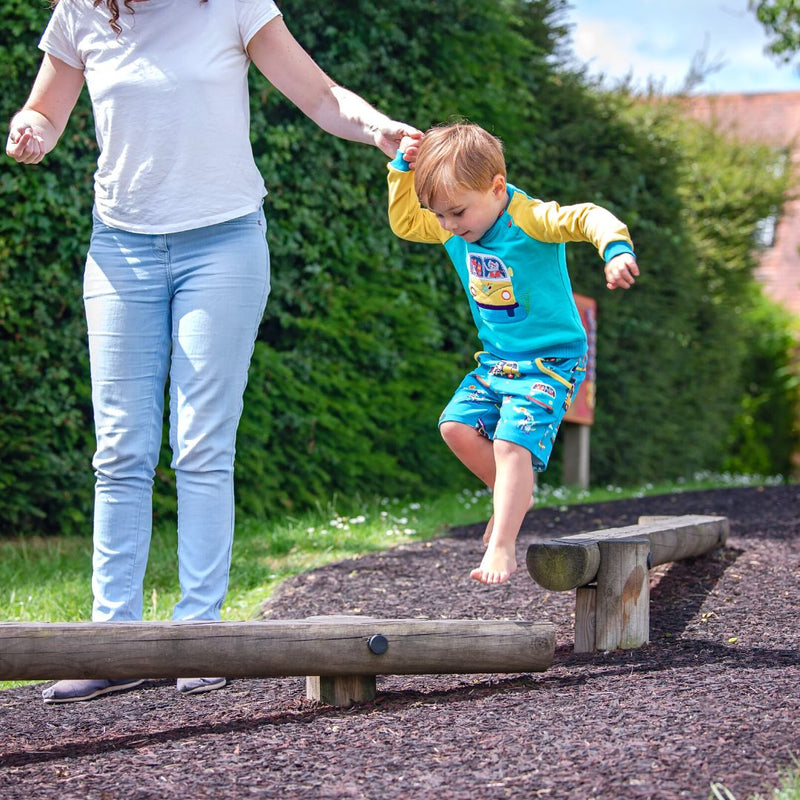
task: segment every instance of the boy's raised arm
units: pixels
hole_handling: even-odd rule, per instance
[[[423,243],[441,244],[450,238],[451,234],[443,230],[432,212],[422,207],[415,191],[413,169],[418,148],[418,138],[414,136],[405,136],[394,160],[387,165],[388,173],[388,212],[390,227],[395,235],[405,240]]]

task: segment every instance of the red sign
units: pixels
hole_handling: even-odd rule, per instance
[[[596,384],[596,334],[597,328],[596,301],[586,296],[573,294],[588,340],[588,354],[586,370],[586,376],[564,418],[565,421],[585,425],[592,425],[594,421],[594,416]]]

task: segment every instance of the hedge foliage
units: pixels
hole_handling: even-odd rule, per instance
[[[328,73],[393,116],[423,128],[450,118],[469,118],[500,136],[506,144],[510,180],[532,194],[566,203],[594,200],[616,212],[631,228],[644,275],[631,293],[607,292],[598,256],[586,245],[569,249],[574,288],[599,302],[597,415],[592,437],[592,480],[619,483],[671,477],[731,463],[753,466],[752,430],[759,430],[755,459],[768,473],[787,469],[793,398],[787,366],[787,324],[753,290],[752,237],[757,221],[779,206],[785,183],[781,172],[764,168],[765,151],[739,146],[686,124],[671,103],[645,103],[623,91],[603,92],[560,61],[566,0],[438,0],[403,0],[397,3],[288,1],[281,4],[290,28]],[[252,70],[252,140],[270,191],[266,202],[274,286],[255,350],[237,449],[237,497],[240,514],[268,515],[301,509],[330,496],[403,495],[442,491],[472,481],[439,440],[435,421],[478,346],[466,303],[443,249],[399,242],[387,228],[384,156],[377,151],[323,134]],[[91,209],[91,176],[97,151],[85,92],[57,149],[39,166],[0,165],[0,199],[6,212],[0,222],[0,372],[5,398],[0,411],[0,532],[85,530],[91,513],[91,457],[93,443],[80,283]],[[7,120],[24,100],[40,59],[36,44],[48,17],[46,6],[7,0],[0,39],[1,115]],[[175,512],[167,447],[157,473],[156,515]],[[779,413],[787,435],[772,437],[748,421],[764,424]],[[755,378],[749,366],[757,356],[762,366]]]

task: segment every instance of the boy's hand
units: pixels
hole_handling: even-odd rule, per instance
[[[419,132],[414,134],[404,136],[400,144],[399,149],[404,155],[404,159],[409,165],[410,169],[414,169],[419,148],[419,145],[423,137],[423,133]]]
[[[628,289],[634,284],[636,276],[640,274],[637,262],[634,256],[629,253],[623,253],[613,258],[605,264],[605,275],[607,282],[607,288],[611,290],[618,288]]]
[[[394,157],[401,146],[401,142],[407,138],[422,134],[414,127],[403,122],[390,121],[384,128],[374,128],[375,142],[376,146],[384,152],[387,156]]]

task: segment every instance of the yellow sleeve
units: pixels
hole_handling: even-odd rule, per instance
[[[413,171],[404,171],[398,170],[389,165],[388,170],[388,212],[391,229],[400,238],[415,242],[442,244],[453,235],[441,227],[433,213],[421,206],[414,190]]]
[[[626,241],[633,248],[633,244],[627,227],[609,211],[592,203],[579,204],[561,207],[557,203],[531,199],[517,192],[512,199],[508,210],[517,225],[533,238],[545,242],[588,242],[594,245],[602,258],[606,248],[611,242]]]

